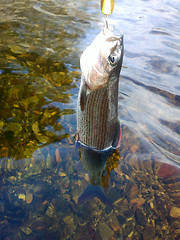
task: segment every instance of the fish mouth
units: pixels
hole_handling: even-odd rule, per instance
[[[110,30],[105,28],[99,33],[93,42],[90,46],[86,48],[81,57],[80,62],[82,73],[83,78],[90,90],[94,90],[104,86],[105,85],[106,85],[109,79],[109,76],[113,70],[114,70],[118,67],[121,68],[120,62],[122,62],[121,60],[123,53],[123,36],[119,37],[113,35],[113,34]]]

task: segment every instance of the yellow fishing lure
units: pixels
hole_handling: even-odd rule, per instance
[[[103,14],[108,15],[112,14],[114,7],[115,0],[101,0],[101,10]]]

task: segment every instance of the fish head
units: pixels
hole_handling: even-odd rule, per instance
[[[108,27],[105,27],[97,36],[91,45],[87,47],[81,56],[80,61],[83,82],[84,80],[90,90],[94,90],[99,88],[102,87],[108,83],[109,77],[112,72],[116,70],[117,71],[118,69],[120,74],[120,72],[122,63],[123,53],[123,36],[119,37],[113,35],[113,34],[109,29]]]

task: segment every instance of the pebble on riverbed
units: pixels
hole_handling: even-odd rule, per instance
[[[172,207],[170,211],[170,216],[174,218],[180,218],[180,208],[176,207]]]
[[[114,234],[114,233],[111,228],[107,225],[105,224],[107,223],[102,223],[100,222],[98,227],[101,238],[101,239],[106,240],[108,240],[112,238]]]
[[[154,227],[152,226],[146,225],[143,232],[143,240],[151,240],[155,239],[156,233],[156,231]]]

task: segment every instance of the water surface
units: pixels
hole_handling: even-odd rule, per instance
[[[122,140],[120,150],[110,157],[106,164],[107,175],[103,182],[103,186],[108,188],[107,195],[114,205],[113,210],[105,205],[97,198],[83,204],[78,204],[78,198],[88,184],[89,179],[88,174],[77,170],[76,166],[79,159],[79,153],[75,146],[74,136],[76,132],[76,104],[80,80],[79,58],[82,52],[93,40],[102,28],[104,19],[100,11],[99,1],[63,1],[59,0],[49,1],[43,0],[39,2],[31,0],[21,1],[2,0],[0,4],[0,147],[0,239],[94,239],[98,240],[129,239],[179,239],[180,235],[179,169],[180,155],[180,44],[180,30],[179,26],[180,18],[180,8],[178,0],[172,1],[116,1],[114,12],[109,18],[110,26],[115,29],[116,33],[124,34],[124,42],[125,52],[119,87],[119,116],[122,127]]]

